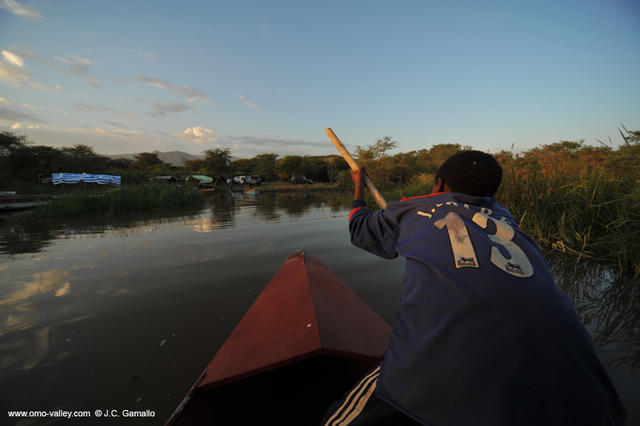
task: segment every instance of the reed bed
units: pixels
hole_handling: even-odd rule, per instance
[[[114,216],[119,214],[151,210],[181,208],[200,205],[205,201],[193,187],[179,187],[172,185],[147,183],[140,185],[124,185],[119,188],[111,188],[99,191],[79,188],[68,193],[49,204],[40,207],[33,211],[33,215],[48,217],[75,217],[85,215],[97,215]]]
[[[521,155],[501,154],[497,156],[504,169],[503,184],[495,197],[511,211],[523,230],[533,237],[543,248],[576,255],[579,259],[584,258],[617,265],[620,270],[637,276],[640,272],[640,150],[640,146],[624,146],[615,152],[605,146],[601,148],[554,145],[529,151]]]

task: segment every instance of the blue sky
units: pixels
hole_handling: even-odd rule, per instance
[[[105,154],[179,150],[197,154],[211,147],[229,147],[235,157],[248,157],[264,152],[287,154],[328,154],[334,151],[323,130],[331,126],[347,146],[367,145],[388,134],[398,140],[398,152],[426,148],[438,143],[452,142],[494,152],[514,146],[516,152],[560,140],[584,139],[592,145],[611,136],[615,146],[622,141],[616,131],[621,125],[640,130],[640,4],[635,1],[537,1],[533,2],[337,1],[237,1],[229,2],[0,0],[0,129],[27,135],[34,143],[65,147],[82,142]]]

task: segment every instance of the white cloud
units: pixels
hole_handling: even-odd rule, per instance
[[[108,130],[100,128],[95,127],[83,126],[85,127],[70,128],[66,129],[67,132],[74,133],[96,134],[101,135],[107,135],[110,133]]]
[[[258,109],[265,112],[269,111],[265,108],[257,104],[246,98],[246,96],[238,93],[237,98],[241,100],[250,107],[253,108]]]
[[[21,4],[14,0],[0,0],[0,7],[8,10],[15,15],[18,16],[36,21],[42,21],[42,15],[40,11],[34,8],[28,7]]]
[[[94,59],[84,58],[77,55],[72,55],[72,58],[78,63],[85,65],[92,65],[90,64],[95,63],[100,62],[96,59]]]
[[[135,114],[129,112],[125,112],[112,109],[107,107],[90,105],[78,103],[74,103],[73,106],[77,111],[88,112],[107,112],[132,119],[135,119]]]
[[[10,51],[6,50],[2,50],[2,54],[5,60],[11,64],[16,66],[22,68],[24,64],[24,60],[21,57],[14,53]]]
[[[128,127],[121,123],[107,120],[102,120],[102,122],[118,128],[125,129],[126,127]]]
[[[169,113],[175,113],[180,112],[191,109],[191,107],[181,102],[169,102],[165,103],[155,102],[152,105],[154,112],[148,114],[154,117],[163,116]]]
[[[101,87],[100,83],[98,79],[94,77],[86,77],[85,80],[90,86],[99,87]]]
[[[23,112],[8,107],[0,106],[0,120],[6,121],[17,122],[23,122],[44,123],[45,121],[39,117],[34,115],[27,114]],[[9,101],[3,103],[3,104],[12,105]]]
[[[332,154],[332,145],[322,141],[315,141],[300,139],[287,139],[271,136],[241,136],[221,135],[216,138],[217,143],[223,146],[228,146],[232,148],[232,155],[241,158],[249,158],[258,154],[272,152],[277,153],[281,156],[290,155],[323,155]]]
[[[0,63],[0,79],[15,86],[22,87],[31,78],[31,74],[25,66],[23,56],[35,61],[43,63],[49,67],[64,72],[68,72],[83,76],[90,84],[99,86],[97,80],[90,75],[90,70],[88,65],[97,60],[83,58],[78,56],[74,56],[74,61],[70,61],[63,58],[56,57],[56,59],[66,64],[67,71],[63,70],[56,66],[40,59],[27,50],[18,49],[16,54],[16,49],[8,50],[1,50],[2,60]],[[57,91],[64,90],[60,85],[48,86],[40,82],[34,81],[30,83],[30,86],[39,90]]]
[[[91,65],[100,61],[93,59],[86,58],[76,55],[72,55],[72,59],[68,59],[54,55],[55,60],[64,64],[64,68],[62,72],[75,75],[84,78],[85,82],[90,85],[96,87],[101,87],[98,79],[92,76]]]
[[[136,136],[141,136],[142,134],[141,132],[134,130],[127,130],[121,129],[123,130],[112,130],[111,133],[121,136],[125,137]]]
[[[81,127],[71,128],[64,129],[64,131],[75,134],[83,134],[109,136],[114,136],[120,139],[129,139],[133,137],[143,138],[148,136],[141,132],[136,130],[117,129],[111,130],[96,127],[86,126]]]
[[[58,61],[67,64],[74,65],[76,64],[85,65],[87,66],[98,62],[100,62],[96,59],[85,58],[78,55],[72,55],[73,60],[71,60],[57,56],[53,58]]]
[[[31,74],[25,69],[21,67],[5,61],[6,62],[0,62],[0,79],[12,85],[17,86],[21,86],[24,81],[28,80]]]
[[[211,102],[207,94],[193,87],[186,85],[176,85],[154,77],[142,76],[136,78],[136,80],[156,88],[168,90],[181,96],[188,100],[190,103],[198,102],[210,104]]]
[[[38,129],[41,127],[38,125],[26,125],[26,126],[19,122],[17,122],[11,126],[11,129],[16,130],[21,128],[34,129]]]
[[[154,57],[155,55],[155,53],[153,51],[149,50],[144,51],[132,49],[129,50],[129,51],[136,54],[136,55],[147,58]]]
[[[32,82],[31,85],[33,87],[40,90],[53,91],[60,91],[64,89],[60,86],[58,85],[52,86],[48,86],[42,83],[38,82]]]
[[[11,49],[12,53],[13,53],[19,56],[37,60],[44,62],[45,60],[39,58],[35,55],[30,50],[22,48],[15,46],[14,45]]]
[[[76,75],[84,78],[87,83],[93,86],[100,87],[99,80],[92,76],[92,65],[99,62],[97,59],[87,58],[77,55],[72,55],[70,60],[59,56],[54,56],[54,61],[42,58],[34,54],[29,50],[17,47],[12,47],[11,50],[3,50],[2,55],[4,58],[4,62],[0,62],[0,66],[12,66],[15,68],[23,68],[24,58],[38,63],[54,71],[69,74]],[[31,84],[36,88],[41,88],[46,87],[41,83],[35,82]],[[61,86],[55,85],[52,90],[61,90]],[[26,71],[22,71],[28,77],[31,75]],[[14,68],[13,73],[17,72]]]
[[[316,142],[297,139],[284,139],[273,137],[245,136],[228,136],[224,138],[223,143],[233,144],[234,143],[243,146],[250,145],[260,147],[266,147],[270,150],[287,149],[302,149],[311,148],[315,149],[320,148],[320,149],[324,148],[328,149],[331,145],[324,142]]]
[[[0,106],[0,120],[11,121],[16,121],[23,122],[21,121],[39,122],[41,123],[46,122],[37,116],[26,114],[15,109]],[[68,116],[68,113],[58,108],[54,107],[37,106],[35,105],[25,103],[21,104],[17,104],[8,100],[8,99],[0,97],[0,104],[8,105],[13,107],[17,107],[33,111],[40,110],[46,110],[55,112],[63,115]]]
[[[34,111],[35,110],[46,110],[53,111],[67,116],[69,115],[65,111],[58,108],[52,107],[39,106],[25,103],[24,103],[20,105],[20,107]],[[11,104],[13,104],[12,103],[8,101],[5,103]]]
[[[173,136],[180,138],[186,141],[199,144],[206,143],[211,143],[215,140],[215,135],[211,129],[204,128],[199,126],[195,126],[197,127],[188,128],[182,133],[174,133]]]

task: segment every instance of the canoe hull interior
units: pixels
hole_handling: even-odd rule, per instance
[[[324,354],[320,353],[292,364],[236,382],[212,389],[197,388],[169,424],[176,425],[192,425],[196,424],[235,425],[272,423],[282,425],[319,425],[327,409],[350,389],[369,371],[379,363],[379,358],[371,357],[359,359]]]

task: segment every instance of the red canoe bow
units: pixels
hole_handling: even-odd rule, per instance
[[[391,327],[316,258],[299,250],[289,257],[247,312],[168,421],[167,425],[228,424],[246,424],[273,420],[280,424],[312,425],[318,424],[327,408],[354,384],[369,370],[377,365],[391,335]]]

